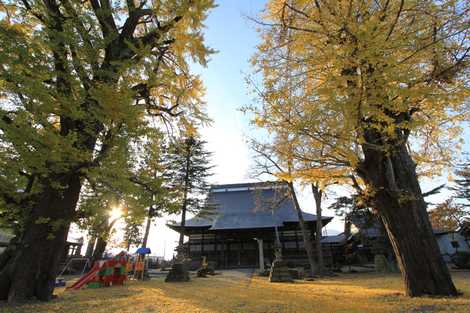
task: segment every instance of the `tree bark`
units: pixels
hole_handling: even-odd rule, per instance
[[[449,296],[454,296],[458,294],[450,275],[448,268],[444,262],[430,224],[422,194],[415,170],[416,166],[409,153],[405,143],[396,143],[391,145],[392,152],[377,148],[378,144],[383,147],[383,137],[376,131],[370,129],[365,131],[365,138],[366,142],[363,146],[364,160],[358,167],[357,171],[372,191],[372,202],[378,211],[384,224],[394,250],[405,284],[405,291],[408,296],[436,295]]]
[[[94,262],[102,258],[107,246],[108,241],[111,235],[111,232],[114,225],[121,217],[118,217],[113,220],[110,221],[109,219],[105,220],[98,228],[99,236],[98,234],[96,245],[93,254],[92,258],[93,262]]]
[[[107,244],[107,240],[106,240],[101,236],[99,236],[97,240],[96,246],[92,257],[94,263],[95,262],[103,257],[103,253],[105,252]]]
[[[314,258],[313,247],[309,234],[307,232],[307,228],[303,216],[295,191],[294,187],[292,182],[288,182],[289,191],[294,204],[295,209],[299,220],[299,224],[301,229],[304,245],[307,255],[310,267],[310,273],[312,277],[316,275],[317,269],[317,265]]]
[[[184,195],[185,193],[184,197],[182,209],[181,224],[181,230],[179,238],[179,248],[181,248],[183,247],[184,239],[184,235],[186,219],[186,209],[187,203],[186,205],[187,199],[187,193],[185,189]]]
[[[85,257],[92,257],[94,250],[94,249],[96,242],[96,237],[94,236],[90,236],[87,246],[85,254]]]
[[[190,183],[189,173],[191,164],[191,146],[188,142],[187,144],[186,149],[186,166],[184,191],[182,209],[181,226],[181,230],[179,238],[179,248],[182,249],[184,241],[184,236],[186,220],[186,213],[187,209],[188,195]]]
[[[153,206],[149,207],[149,210],[147,218],[146,226],[145,231],[142,242],[142,247],[146,248],[147,246],[148,239],[151,225],[153,213]]]
[[[51,300],[53,293],[55,280],[64,251],[69,228],[81,188],[81,182],[78,174],[70,174],[59,177],[51,178],[43,184],[44,188],[39,200],[33,209],[22,239],[19,243],[18,247],[0,273],[0,299],[10,302],[22,301],[34,298],[41,300]],[[58,182],[67,188],[60,190],[52,187],[52,182]]]
[[[315,183],[311,185],[315,201],[316,209],[316,233],[315,242],[317,253],[317,271],[318,275],[323,275],[324,269],[324,263],[322,247],[321,241],[322,237],[322,230],[323,226],[322,221],[322,210],[321,205],[323,192],[318,187]]]

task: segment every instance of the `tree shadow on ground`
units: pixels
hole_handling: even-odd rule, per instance
[[[97,307],[106,307],[111,312],[119,312],[120,308],[118,303],[134,297],[138,294],[138,290],[135,290],[126,285],[124,286],[117,286],[93,289],[71,290],[65,290],[65,288],[57,288],[55,293],[56,297],[48,303],[34,300],[16,304],[8,304],[5,302],[0,302],[0,312],[5,313],[29,313],[42,312],[43,307],[47,307],[46,312],[90,312],[90,308]]]

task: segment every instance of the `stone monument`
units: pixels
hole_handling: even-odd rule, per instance
[[[176,259],[171,268],[166,278],[165,277],[165,282],[186,282],[190,280],[189,275],[186,264],[188,260],[185,254],[185,250],[183,246],[178,246],[176,250],[177,251],[177,255]]]
[[[282,252],[280,243],[276,240],[275,247],[275,259],[272,263],[269,275],[269,281],[272,282],[292,282],[293,280],[290,273],[287,265],[285,261],[282,260]]]

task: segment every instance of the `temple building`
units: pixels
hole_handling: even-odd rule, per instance
[[[266,182],[262,183],[252,183],[221,185],[215,185],[211,187],[208,199],[211,214],[206,214],[187,220],[184,228],[178,223],[167,224],[170,228],[189,237],[185,244],[193,268],[198,267],[203,257],[215,268],[231,268],[254,267],[262,268],[271,263],[274,257],[274,245],[277,233],[281,242],[283,259],[295,266],[304,266],[308,264],[297,213],[292,200],[288,195],[288,184],[277,182]],[[311,240],[315,239],[316,215],[302,212]],[[327,264],[331,262],[331,254],[323,249]],[[323,227],[331,221],[333,217],[322,217]]]

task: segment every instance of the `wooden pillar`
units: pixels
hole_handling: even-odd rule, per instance
[[[202,232],[201,235],[201,251],[200,249],[201,253],[201,257],[204,251],[204,232]]]
[[[256,239],[258,243],[259,257],[259,264],[260,272],[264,272],[265,268],[264,267],[264,254],[263,239]]]
[[[81,254],[82,244],[78,244],[75,251],[74,256],[80,256]]]
[[[215,266],[216,268],[219,267],[219,258],[218,245],[218,241],[217,234],[215,234],[214,237],[214,252],[215,264],[216,264]]]
[[[230,242],[227,242],[226,240],[225,260],[225,267],[228,268],[229,268],[229,264],[230,248]]]
[[[295,233],[296,246],[297,254],[298,254],[300,249],[299,244],[298,231],[296,228]]]
[[[285,241],[284,238],[285,240],[283,233],[283,231],[280,231],[279,238],[280,236],[279,240],[280,238],[281,248],[284,253],[285,246],[284,241]]]
[[[191,237],[189,234],[188,239],[188,243],[187,250],[188,248],[187,255],[190,258],[192,258],[191,253]]]
[[[243,240],[240,240],[240,246],[238,250],[238,266],[241,266],[241,255],[243,251]]]
[[[225,268],[227,268],[226,256],[227,250],[227,245],[224,234],[223,236],[222,234],[221,239],[222,244],[221,249],[222,267]]]

